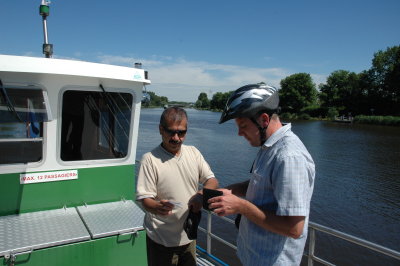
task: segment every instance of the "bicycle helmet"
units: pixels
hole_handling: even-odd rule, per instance
[[[279,101],[278,90],[274,87],[267,85],[262,82],[262,83],[246,85],[237,89],[229,98],[220,119],[219,123],[221,124],[231,119],[239,117],[245,117],[249,118],[253,120],[254,118],[259,112],[264,111],[270,115],[278,109]]]

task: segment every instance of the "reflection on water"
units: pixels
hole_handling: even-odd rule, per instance
[[[302,140],[313,157],[316,164],[316,181],[311,206],[310,220],[399,251],[400,232],[400,128],[379,126],[355,125],[316,121],[308,122],[297,122],[292,122],[292,129]],[[232,120],[220,125],[218,123],[220,113],[188,109],[189,127],[185,143],[196,146],[203,154],[219,180],[222,186],[248,179],[249,171],[258,149],[251,147],[244,138],[238,136],[236,126]],[[378,265],[395,263],[391,260],[385,261],[375,254],[333,239],[317,236],[317,255],[338,265]],[[163,109],[142,109],[140,124],[137,159],[160,143],[161,139],[158,130],[158,122]],[[216,223],[213,227],[217,233],[234,242],[236,233],[234,225]]]

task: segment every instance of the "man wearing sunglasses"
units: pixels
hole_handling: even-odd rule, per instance
[[[202,206],[202,190],[198,191],[199,182],[203,187],[214,189],[218,187],[218,182],[209,166],[198,149],[193,146],[183,145],[187,133],[188,119],[185,109],[176,106],[165,109],[160,119],[159,132],[162,138],[162,143],[150,152],[146,153],[142,158],[137,183],[137,200],[141,201],[146,211],[144,224],[147,234],[147,256],[149,265],[196,265],[196,241],[191,240],[183,229],[185,220],[188,216],[190,210],[195,213],[199,212]]]

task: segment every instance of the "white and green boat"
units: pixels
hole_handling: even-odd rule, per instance
[[[126,265],[133,261],[135,265],[146,265],[145,232],[142,225],[144,214],[134,201],[136,147],[143,87],[151,82],[147,77],[147,72],[141,69],[51,58],[52,46],[47,43],[47,30],[43,50],[47,58],[0,55],[0,264],[8,265]],[[47,2],[43,2],[39,9],[46,30]]]
[[[0,260],[2,264],[28,262],[27,265],[62,265],[126,265],[126,261],[134,261],[139,265],[146,265],[145,236],[142,225],[144,213],[134,202],[135,165],[140,109],[143,85],[150,83],[144,70],[140,69],[66,60],[0,55],[0,250]]]
[[[145,232],[142,225],[144,213],[135,203],[135,182],[136,152],[143,87],[150,83],[147,72],[140,67],[126,67],[51,58],[53,45],[47,43],[46,17],[48,13],[48,7],[44,0],[40,7],[45,33],[43,51],[47,58],[0,55],[0,265],[27,265],[31,266],[54,265],[60,266],[80,265],[84,266],[147,265]],[[400,260],[400,253],[310,222],[310,244],[306,255],[309,266],[315,261],[327,265],[333,265],[314,255],[315,231],[327,233]],[[211,255],[211,238],[231,247],[233,254],[236,247],[211,233],[211,212],[206,215],[208,229],[199,228],[207,234],[207,247],[198,249],[198,265],[228,265]]]

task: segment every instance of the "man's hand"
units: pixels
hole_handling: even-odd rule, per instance
[[[223,189],[216,189],[223,192],[223,196],[229,195],[233,194],[231,189],[221,188]]]
[[[219,216],[223,216],[240,213],[249,220],[261,227],[275,233],[297,239],[302,235],[305,222],[305,216],[279,216],[272,212],[266,211],[261,209],[247,200],[238,197],[224,190],[224,195],[212,198],[207,201],[210,203],[209,207]]]
[[[197,193],[196,194],[192,196],[188,203],[189,209],[193,209],[191,210],[196,213],[200,211],[202,207],[203,194]]]
[[[151,198],[146,198],[142,200],[143,205],[147,211],[151,212],[151,213],[159,215],[163,215],[163,216],[172,214],[172,210],[174,207],[174,205],[167,200],[163,200],[157,201],[155,199]]]
[[[172,214],[172,210],[174,207],[174,205],[167,200],[160,200],[160,204],[157,208],[157,214],[162,215],[168,215]]]
[[[215,197],[208,200],[208,203],[210,203],[209,208],[214,210],[212,211],[217,214],[219,216],[224,216],[233,214],[240,213],[243,206],[243,199],[240,198],[232,194],[231,190],[223,189],[219,189],[224,192],[224,195],[222,196]]]

